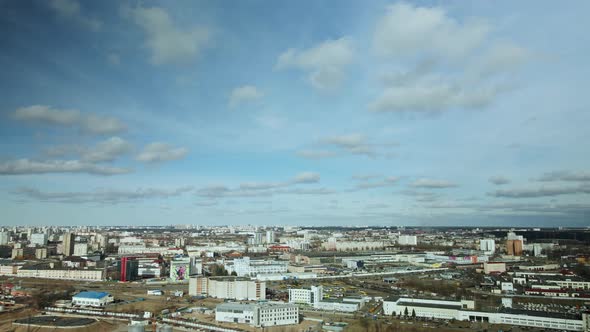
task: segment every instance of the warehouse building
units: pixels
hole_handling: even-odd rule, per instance
[[[277,304],[273,303],[255,304],[231,303],[222,303],[217,306],[215,315],[216,321],[222,322],[243,323],[249,324],[256,327],[264,327],[299,324],[299,308],[293,304]]]
[[[109,293],[105,292],[85,291],[77,294],[72,298],[72,304],[80,306],[101,307],[105,307],[109,303],[114,301],[113,297]]]
[[[505,308],[498,312],[488,312],[474,311],[474,301],[447,301],[424,299],[401,298],[395,299],[384,300],[383,305],[384,315],[413,316],[427,318],[479,322],[485,322],[493,324],[503,324],[532,327],[544,329],[552,329],[572,331],[584,331],[584,323],[581,317],[574,315],[542,311],[518,310],[520,309]]]

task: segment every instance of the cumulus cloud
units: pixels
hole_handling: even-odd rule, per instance
[[[498,42],[490,35],[491,27],[488,23],[481,20],[471,20],[460,22],[449,16],[444,9],[436,7],[420,7],[405,3],[398,3],[388,7],[387,12],[378,23],[374,35],[373,42],[376,53],[384,58],[401,61],[412,66],[416,59],[428,59],[417,63],[415,68],[405,73],[386,74],[382,79],[384,88],[381,94],[368,104],[368,110],[376,112],[431,112],[452,109],[477,109],[486,107],[493,103],[500,94],[512,88],[511,79],[505,75],[513,73],[530,58],[530,53],[527,49],[509,41]]]
[[[18,159],[0,163],[0,175],[15,175],[36,174],[59,173],[84,173],[96,175],[113,175],[129,173],[132,171],[131,169],[99,165],[78,160],[44,160],[38,161],[26,159]]]
[[[552,172],[549,172],[542,175],[536,180],[544,182],[557,181],[579,181],[581,182],[586,181],[590,181],[590,172],[584,171],[556,171]]]
[[[308,189],[298,188],[294,188],[294,186],[305,184],[306,185],[318,183],[320,180],[320,174],[313,172],[303,172],[286,181],[274,182],[249,182],[241,183],[238,187],[233,189],[223,185],[214,185],[201,188],[197,190],[197,195],[201,197],[210,198],[208,199],[227,197],[267,197],[279,194],[289,194],[310,195],[315,194],[320,195],[333,193],[332,191],[324,188],[314,188]]]
[[[448,188],[457,187],[457,185],[451,182],[445,180],[441,180],[425,178],[421,178],[416,180],[411,184],[412,187],[416,188],[420,188],[441,189]]]
[[[489,178],[489,182],[496,185],[501,185],[508,184],[512,181],[506,177],[502,176],[493,176]]]
[[[112,134],[121,132],[126,130],[126,126],[117,118],[89,113],[82,113],[78,110],[62,109],[58,109],[43,105],[32,105],[34,106],[23,107],[16,110],[13,115],[16,120],[33,123],[38,123],[48,125],[54,125],[76,127],[83,132],[94,134]]]
[[[383,177],[377,180],[374,180],[374,177],[366,177],[358,178],[359,182],[355,184],[355,189],[357,190],[370,189],[384,187],[388,187],[394,185],[398,182],[399,178],[391,176],[389,177]]]
[[[351,178],[356,181],[367,181],[373,179],[381,178],[383,176],[380,174],[355,174],[357,175],[353,175]]]
[[[79,2],[76,0],[48,0],[49,7],[53,10],[59,15],[66,18],[71,19],[88,28],[94,31],[98,31],[102,26],[102,21],[83,15],[81,11]]]
[[[537,214],[541,215],[545,214],[567,216],[574,217],[572,216],[587,215],[590,211],[590,205],[583,203],[566,203],[560,204],[532,203],[498,202],[482,204],[465,203],[452,201],[448,202],[443,202],[425,205],[422,207],[430,209],[465,209],[479,211],[482,213],[501,214],[513,213],[517,215],[528,214]]]
[[[255,86],[251,85],[245,85],[233,89],[230,95],[229,100],[229,107],[233,108],[241,104],[246,103],[252,102],[261,99],[265,94]]]
[[[468,70],[472,71],[470,75],[487,76],[492,76],[501,73],[511,72],[512,71],[524,64],[531,58],[531,52],[527,49],[511,42],[494,43],[479,59],[475,60],[474,66]]]
[[[290,182],[294,184],[307,183],[305,184],[314,183],[318,183],[320,180],[320,174],[313,172],[303,172],[296,175],[295,178]]]
[[[169,144],[161,142],[155,142],[149,144],[144,147],[143,151],[136,156],[136,160],[148,163],[155,163],[176,160],[184,158],[188,153],[188,149],[183,147],[174,147]]]
[[[459,22],[448,16],[444,9],[432,7],[418,7],[405,3],[398,3],[388,7],[385,15],[378,21],[373,38],[373,46],[379,56],[394,57],[403,55],[426,54],[449,57],[461,57],[478,47],[485,41],[491,29],[488,23],[481,20],[471,20],[463,22]]]
[[[307,73],[310,84],[317,89],[333,89],[339,87],[346,77],[345,68],[352,63],[354,56],[354,47],[351,39],[346,37],[334,40],[327,40],[311,48],[303,50],[294,49],[290,49],[281,54],[278,59],[275,68],[279,70],[293,68],[302,70]]]
[[[439,111],[451,108],[466,108],[470,109],[486,107],[493,102],[498,94],[502,91],[502,88],[496,86],[482,87],[471,87],[465,86],[457,82],[447,82],[441,79],[433,81],[425,80],[411,85],[401,86],[387,87],[377,99],[369,104],[369,110],[376,112],[396,112],[411,111],[426,112]]]
[[[317,160],[318,159],[322,159],[334,157],[337,155],[335,152],[324,150],[299,150],[301,151],[297,151],[297,155],[300,157],[307,159]]]
[[[82,153],[82,160],[94,163],[99,162],[103,162],[112,161],[122,155],[126,154],[132,150],[132,145],[125,140],[118,137],[112,137],[108,139],[100,142],[94,147]]]
[[[179,196],[185,193],[192,191],[193,187],[186,186],[173,189],[149,188],[139,188],[135,190],[102,189],[88,192],[47,192],[32,188],[20,188],[12,193],[33,200],[46,202],[67,203],[76,203],[80,204],[85,203],[113,204],[137,202],[152,199],[166,199],[172,197]]]
[[[590,185],[580,185],[578,186],[544,186],[533,188],[519,188],[502,190],[498,190],[488,193],[491,196],[497,197],[512,198],[528,198],[547,197],[563,195],[580,194],[586,194],[590,193]]]
[[[371,157],[375,157],[377,154],[372,144],[369,144],[365,136],[357,133],[352,134],[336,136],[327,137],[322,139],[321,143],[343,149],[352,154],[364,155]]]
[[[203,27],[194,27],[186,29],[182,29],[176,25],[164,9],[157,7],[144,8],[143,6],[124,10],[124,14],[132,20],[136,24],[143,29],[147,37],[145,45],[151,52],[150,62],[155,65],[180,62],[185,62],[195,58],[200,53],[207,43],[211,34],[208,29]]]
[[[433,202],[438,200],[441,198],[441,194],[432,192],[419,191],[415,190],[402,190],[401,194],[409,196],[415,197],[415,200],[419,202]]]

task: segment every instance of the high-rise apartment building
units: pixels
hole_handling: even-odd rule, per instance
[[[67,232],[63,234],[63,241],[62,239],[63,247],[63,252],[64,256],[71,256],[74,254],[75,238],[75,234],[70,232]]]

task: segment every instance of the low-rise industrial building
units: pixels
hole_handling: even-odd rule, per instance
[[[552,329],[574,331],[584,331],[584,323],[581,317],[573,315],[542,311],[538,311],[522,310],[510,308],[505,308],[499,312],[483,312],[474,310],[474,301],[446,301],[425,299],[399,298],[399,299],[384,300],[383,309],[385,315],[404,315],[428,318],[451,320],[482,322],[487,322],[493,324],[503,324],[533,327],[545,329]]]
[[[299,308],[293,304],[276,304],[272,303],[256,304],[230,303],[217,304],[215,317],[216,321],[238,323],[244,323],[259,327],[267,327],[285,325],[299,324]]]
[[[113,297],[109,293],[105,292],[85,291],[79,293],[72,297],[72,304],[80,306],[101,307],[105,307],[109,303],[114,301]]]

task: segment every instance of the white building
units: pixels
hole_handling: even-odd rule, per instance
[[[275,243],[275,232],[273,230],[269,230],[267,231],[266,232],[266,243],[270,244]]]
[[[495,240],[493,239],[481,239],[480,242],[480,250],[485,252],[485,253],[489,255],[493,255],[495,252]]]
[[[506,263],[502,262],[484,262],[484,266],[483,264],[485,274],[497,273],[501,273],[506,272]]]
[[[215,317],[216,321],[238,323],[244,323],[259,327],[267,327],[285,325],[293,325],[299,323],[299,308],[293,304],[274,304],[272,303],[260,304],[223,303],[218,305],[217,304]]]
[[[34,267],[25,267],[27,268],[22,268],[17,271],[17,277],[34,278],[61,279],[87,281],[99,281],[104,280],[104,269],[46,269],[48,268],[41,269],[37,269]]]
[[[346,312],[357,312],[360,308],[360,304],[357,302],[352,302],[333,300],[324,300],[317,303],[315,308],[319,310],[329,311]]]
[[[84,256],[88,254],[88,244],[84,242],[85,243],[75,243],[74,245],[74,249],[73,256]]]
[[[356,299],[328,300],[323,300],[323,286],[319,286],[313,286],[309,289],[289,289],[289,302],[296,304],[304,304],[313,306],[315,309],[328,311],[351,312],[357,311],[367,300],[362,298]]]
[[[244,258],[233,259],[233,264],[227,263],[225,264],[225,268],[229,273],[236,272],[237,276],[247,276],[254,277],[260,274],[265,274],[286,273],[288,270],[288,261],[277,261],[255,260],[250,260],[250,257],[244,257]]]
[[[311,286],[311,289],[289,289],[289,303],[304,304],[311,305],[315,308],[317,308],[318,303],[323,300],[323,286]]]
[[[237,277],[208,277],[196,276],[189,279],[189,296],[206,296],[224,299],[247,300],[265,300],[266,296],[266,283],[262,281],[250,280],[249,278]]]
[[[326,250],[345,251],[355,251],[376,250],[385,248],[385,243],[382,241],[339,241],[335,238],[329,238],[327,242],[322,242],[322,248]]]
[[[4,231],[5,232],[0,232],[0,245],[7,245],[10,239],[9,233]]]
[[[86,291],[85,292],[81,292],[72,297],[72,305],[84,306],[99,307],[105,307],[109,303],[114,301],[113,297],[108,293],[104,292]]]
[[[427,318],[479,322],[487,322],[493,324],[502,324],[532,327],[543,329],[550,329],[574,331],[584,331],[584,324],[583,320],[573,318],[567,315],[542,311],[533,311],[517,310],[506,308],[499,312],[488,312],[474,311],[474,301],[447,301],[423,299],[401,298],[395,301],[385,300],[383,305],[384,315],[406,315]]]
[[[158,247],[148,247],[144,244],[130,245],[124,244],[118,246],[118,255],[140,254],[155,253],[165,256],[182,255],[184,252],[184,250],[180,248]]]
[[[501,291],[504,292],[512,292],[514,291],[514,287],[513,283],[509,282],[502,282],[501,285]]]
[[[411,245],[417,245],[417,236],[413,235],[400,235],[398,238],[398,243],[400,246]]]
[[[570,278],[548,278],[545,283],[553,284],[557,285],[563,289],[580,289],[589,290],[590,288],[590,281],[586,281],[582,279]]]
[[[34,233],[33,235],[32,233],[30,240],[31,244],[39,246],[46,246],[47,244],[48,239],[47,234],[43,233]]]

